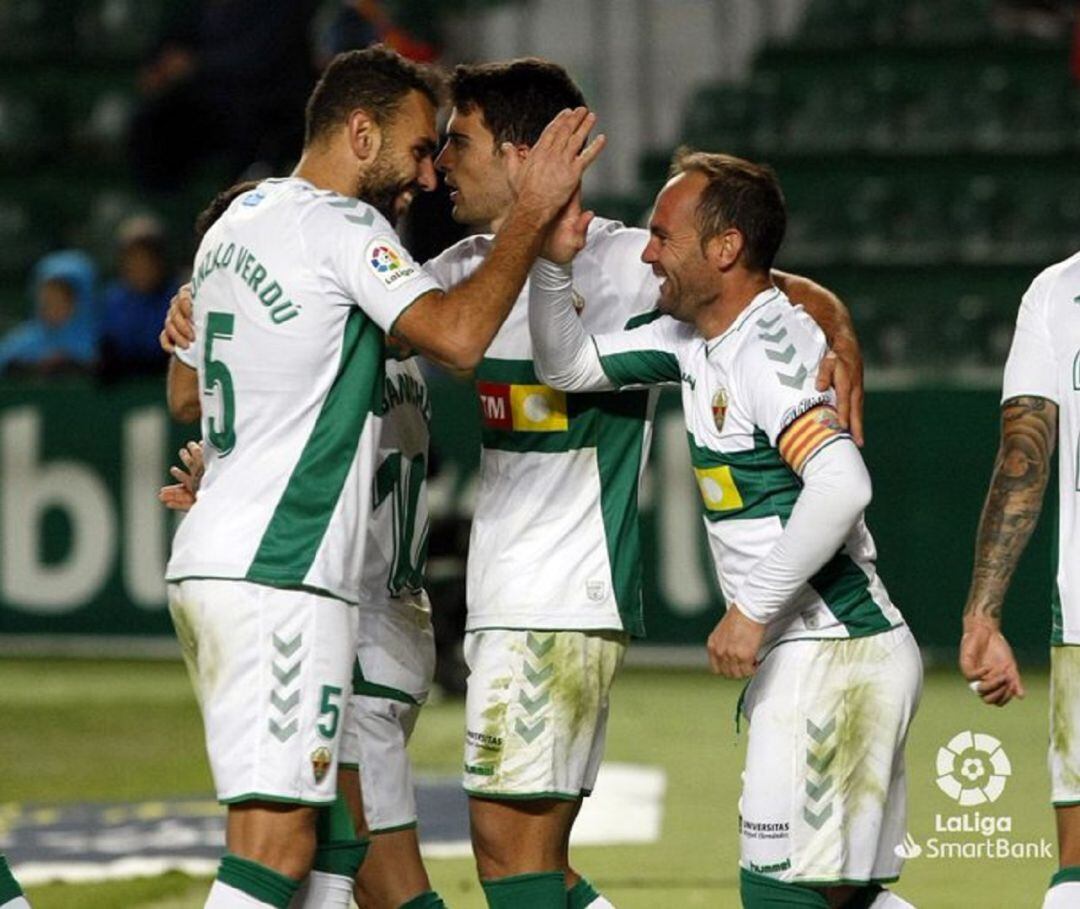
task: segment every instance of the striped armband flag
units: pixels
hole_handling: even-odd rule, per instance
[[[848,432],[841,426],[837,412],[831,405],[820,405],[797,417],[782,433],[777,443],[781,457],[796,473],[800,473],[810,457],[831,441],[841,437],[850,437]]]

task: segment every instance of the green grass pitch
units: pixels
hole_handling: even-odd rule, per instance
[[[104,801],[209,794],[210,787],[198,714],[181,664],[6,660],[0,666],[0,791],[4,802]],[[737,799],[745,733],[738,737],[732,720],[740,686],[697,672],[631,670],[624,672],[614,689],[607,755],[612,760],[661,766],[668,776],[662,839],[651,846],[580,847],[573,860],[620,909],[667,907],[737,907]],[[935,815],[946,818],[962,813],[935,785],[937,750],[962,729],[985,732],[998,738],[1011,759],[1012,773],[1001,799],[981,812],[1011,819],[1011,832],[1001,835],[1013,843],[1054,838],[1046,766],[1047,679],[1044,671],[1027,673],[1028,698],[1003,710],[982,707],[952,669],[930,671],[908,749],[909,829],[915,841],[926,846],[931,837],[976,841],[976,833],[935,833]],[[908,862],[898,891],[921,909],[1036,909],[1056,861],[1044,858],[932,858],[925,854]],[[202,906],[208,883],[173,874],[157,878],[90,885],[55,884],[27,889],[35,909],[195,909]],[[421,772],[456,774],[462,723],[462,705],[450,702],[427,707],[414,740],[413,756]],[[452,908],[482,909],[484,903],[470,860],[431,861],[433,881]]]

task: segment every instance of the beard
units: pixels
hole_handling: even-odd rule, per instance
[[[414,180],[403,179],[401,174],[395,168],[388,153],[388,147],[384,146],[366,173],[361,178],[357,196],[363,201],[371,205],[392,224],[396,224],[401,207],[398,203],[399,196],[410,191],[415,192],[419,188]]]

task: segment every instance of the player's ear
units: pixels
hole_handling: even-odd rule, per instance
[[[735,265],[739,259],[743,250],[745,241],[741,232],[734,228],[728,228],[710,239],[706,244],[705,255],[708,261],[717,269],[721,271],[726,271]]]
[[[375,120],[363,109],[356,109],[350,113],[346,121],[347,136],[350,148],[359,165],[364,169],[373,162],[377,156],[382,144],[382,132]]]

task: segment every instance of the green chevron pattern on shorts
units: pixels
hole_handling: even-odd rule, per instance
[[[834,778],[830,770],[839,749],[836,717],[830,717],[820,724],[807,717],[806,730],[809,740],[806,754],[807,772],[805,788],[807,800],[803,808],[803,820],[816,830],[821,830],[834,814],[832,801]]]
[[[299,677],[302,668],[303,654],[297,655],[302,645],[302,633],[298,633],[289,639],[274,632],[272,636],[273,653],[272,672],[277,684],[271,689],[270,700],[273,710],[268,720],[269,732],[282,743],[286,742],[298,732],[298,719],[295,715],[300,703],[301,695],[299,688],[289,688]]]
[[[532,744],[543,732],[547,725],[547,718],[536,715],[550,704],[551,695],[550,688],[547,684],[553,676],[555,668],[553,662],[556,640],[554,632],[546,633],[529,631],[526,636],[526,652],[523,663],[525,682],[518,695],[519,704],[524,708],[527,718],[517,717],[513,731],[528,744]]]

